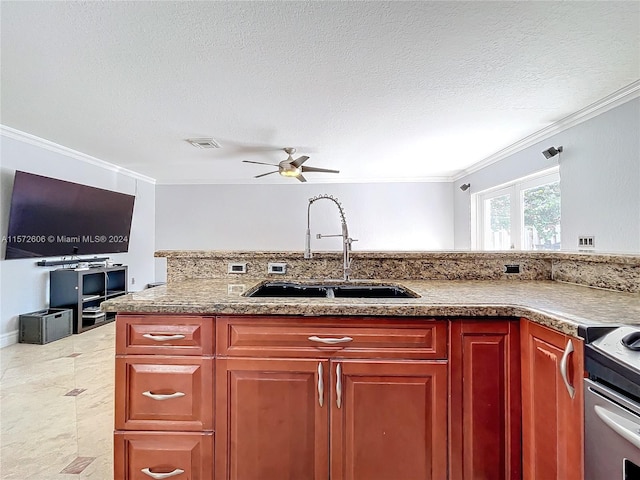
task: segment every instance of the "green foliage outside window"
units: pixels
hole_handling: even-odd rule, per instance
[[[541,244],[550,244],[557,243],[557,238],[559,233],[560,217],[560,186],[559,182],[554,182],[524,191],[524,225],[534,227],[538,234],[539,240]]]
[[[560,182],[555,182],[523,191],[523,200],[524,226],[532,227],[537,234],[537,244],[559,247],[560,231]],[[492,232],[511,231],[511,196],[507,194],[490,199],[490,227]]]

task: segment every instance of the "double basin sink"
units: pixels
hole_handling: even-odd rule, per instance
[[[394,284],[389,284],[354,282],[304,282],[268,281],[260,284],[247,291],[243,295],[249,297],[281,297],[290,298],[294,297],[313,298],[418,298],[419,295],[403,286]]]

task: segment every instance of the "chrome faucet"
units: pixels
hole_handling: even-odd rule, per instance
[[[311,237],[310,228],[310,208],[313,203],[321,199],[326,199],[332,201],[338,207],[341,220],[342,232],[341,234],[333,235],[327,235],[317,234],[315,238],[319,239],[329,237],[342,237],[343,241],[343,278],[346,282],[350,280],[352,259],[350,257],[352,243],[358,240],[349,237],[345,214],[341,204],[337,199],[330,195],[323,194],[310,198],[309,201],[307,215],[307,226],[305,244],[304,258],[308,259],[312,258],[312,254],[310,244]]]

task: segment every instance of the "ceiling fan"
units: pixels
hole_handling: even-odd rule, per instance
[[[278,170],[255,176],[254,178],[258,178],[275,173],[278,173],[283,176],[288,177],[294,177],[303,182],[307,181],[302,174],[308,172],[340,173],[336,170],[305,166],[302,165],[310,158],[307,156],[301,156],[294,160],[292,156],[295,152],[295,148],[288,147],[283,149],[288,154],[288,158],[280,162],[279,164],[275,164],[260,162],[245,160],[242,162],[264,165],[269,165],[278,167]]]

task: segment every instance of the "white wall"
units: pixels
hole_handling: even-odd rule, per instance
[[[135,284],[129,286],[129,290],[138,290],[154,280],[155,187],[153,183],[100,165],[99,161],[91,162],[80,159],[82,155],[70,151],[65,155],[65,149],[27,135],[21,140],[18,132],[11,132],[11,136],[5,136],[8,130],[4,130],[0,140],[0,237],[7,234],[11,195],[15,170],[20,170],[88,185],[136,195],[129,249],[129,253],[108,255],[116,262],[128,265],[130,280],[135,277]],[[50,268],[36,266],[35,259],[3,259],[0,263],[0,347],[17,342],[18,318],[20,314],[39,310],[48,307],[48,277]],[[2,245],[2,258],[6,246]]]
[[[284,250],[303,251],[307,219],[308,199],[319,194],[329,193],[340,200],[346,213],[350,236],[359,240],[353,246],[353,250],[437,250],[453,248],[453,207],[450,183],[327,184],[292,183],[291,185],[156,185],[156,245],[158,249],[269,250]],[[312,249],[324,251],[341,250],[340,238],[317,239],[314,234],[340,234],[340,221],[337,207],[328,200],[320,200],[311,206]],[[158,260],[158,271],[162,269],[163,261]]]
[[[640,253],[640,99],[636,98],[575,126],[571,127],[487,167],[462,178],[453,185],[455,242],[455,249],[469,249],[471,245],[470,216],[470,193],[484,190],[548,168],[559,163],[561,183],[561,220],[562,250],[577,251],[577,236],[582,235],[595,235],[596,249],[603,252],[630,253]],[[547,161],[541,152],[549,146],[564,146],[564,153]],[[471,191],[461,192],[458,187],[462,183],[471,183]]]

